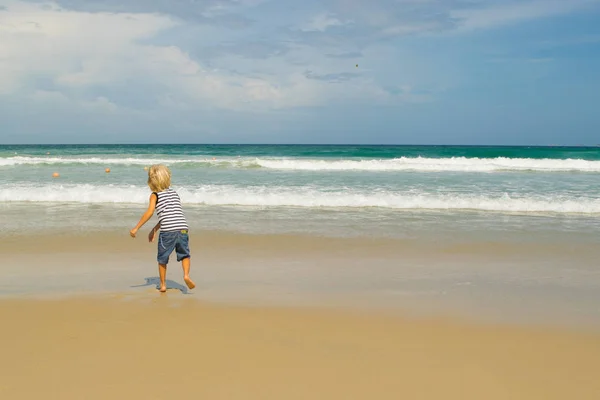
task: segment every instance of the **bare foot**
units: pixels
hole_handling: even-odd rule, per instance
[[[167,292],[165,291],[167,290],[166,286],[161,286],[159,290],[161,293]]]
[[[184,277],[184,280],[188,288],[191,289],[195,288],[195,283],[189,277]]]

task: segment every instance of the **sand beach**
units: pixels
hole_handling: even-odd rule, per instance
[[[156,399],[179,397],[222,399],[402,399],[596,399],[600,393],[600,383],[597,373],[600,367],[600,334],[567,330],[481,325],[445,319],[416,319],[308,308],[233,307],[187,300],[175,294],[130,297],[117,295],[99,298],[72,298],[52,301],[4,300],[0,302],[0,317],[5,322],[0,334],[5,361],[0,368],[0,395],[12,399],[103,399],[107,398]]]
[[[202,232],[194,237],[193,246],[198,251],[191,270],[198,287],[192,291],[185,290],[177,263],[168,268],[169,290],[161,295],[156,289],[153,243],[127,237],[125,232],[79,234],[5,236],[0,246],[7,283],[16,274],[22,287],[37,288],[37,293],[6,294],[0,301],[0,340],[5,361],[0,368],[0,397],[10,399],[158,399],[181,397],[220,399],[483,399],[596,399],[600,394],[600,331],[596,325],[586,326],[548,317],[542,323],[483,318],[481,313],[459,313],[460,307],[411,307],[411,303],[437,303],[425,297],[390,304],[390,298],[376,298],[340,290],[337,297],[318,287],[345,275],[347,281],[365,282],[366,276],[356,265],[382,263],[377,259],[397,260],[400,255],[415,262],[432,262],[442,253],[418,257],[418,247],[403,247],[401,242],[274,236],[237,235],[220,232]],[[330,270],[293,267],[293,262],[308,266],[317,259]],[[261,264],[265,267],[244,275],[244,268]],[[291,275],[298,286],[292,286],[282,277]],[[221,294],[230,291],[238,296],[216,296],[216,287]],[[382,275],[389,263],[378,266]]]

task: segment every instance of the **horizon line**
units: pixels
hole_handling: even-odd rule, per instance
[[[600,147],[600,144],[578,144],[574,145],[562,144],[445,144],[441,143],[437,144],[401,144],[383,143],[379,144],[359,143],[144,143],[140,142],[138,143],[133,142],[129,143],[0,143],[0,146],[71,146],[75,145],[88,146],[174,146],[189,145],[212,146],[360,146],[371,147],[382,146],[399,147],[404,146],[419,147],[434,146],[457,147]]]

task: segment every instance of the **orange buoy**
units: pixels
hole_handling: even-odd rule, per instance
[[[54,172],[52,175],[53,178],[58,178],[60,176],[58,172]]]
[[[110,173],[111,169],[110,171],[110,168],[106,168],[105,171],[106,173]]]

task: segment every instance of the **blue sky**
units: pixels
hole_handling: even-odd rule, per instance
[[[0,0],[0,143],[369,143],[418,144],[600,144],[600,0],[276,0],[59,0],[55,2]]]

